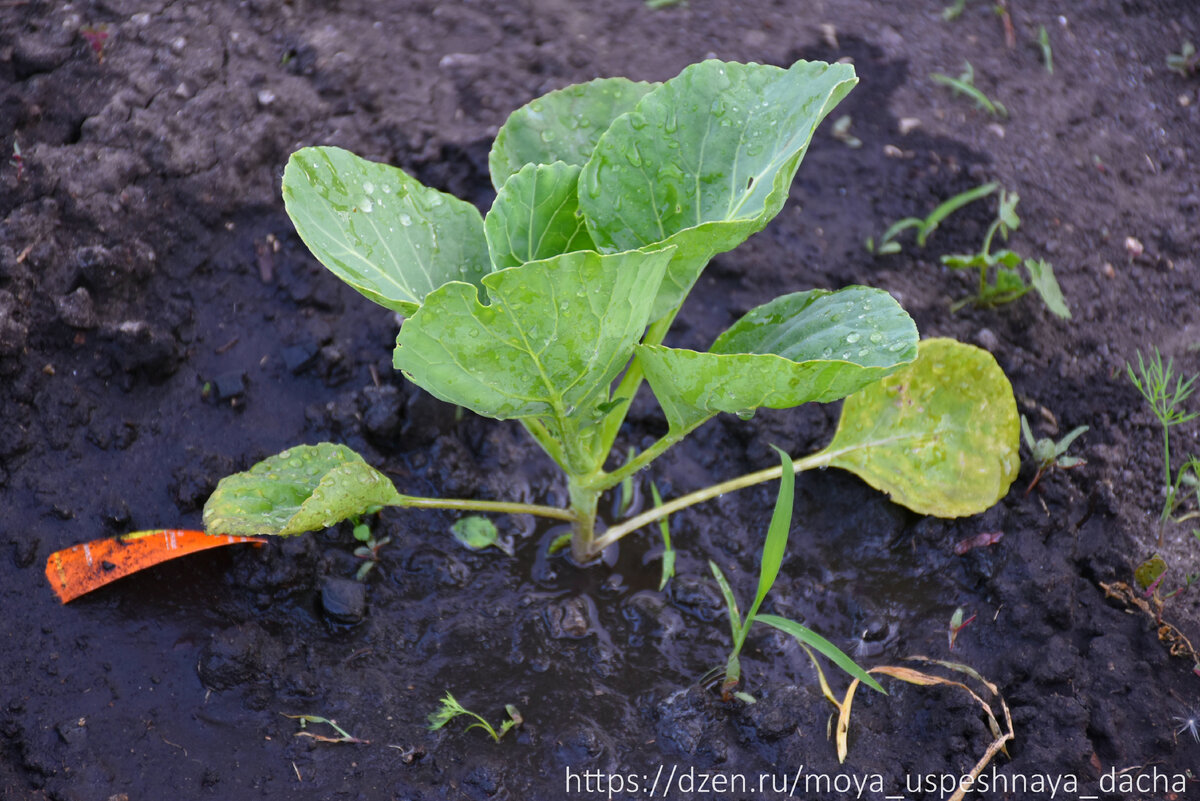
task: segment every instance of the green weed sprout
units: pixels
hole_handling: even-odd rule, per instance
[[[1046,70],[1049,74],[1053,74],[1054,70],[1053,65],[1053,54],[1048,31],[1044,25],[1040,25],[1038,35],[1037,43],[1042,55],[1043,63]]]
[[[523,721],[522,716],[515,706],[508,703],[505,707],[508,718],[501,723],[498,728],[494,727],[482,716],[463,707],[454,697],[451,693],[447,692],[441,701],[441,706],[428,716],[430,730],[439,730],[456,717],[463,716],[468,716],[476,721],[467,726],[466,731],[476,728],[483,729],[497,744],[512,727],[520,725]]]
[[[916,229],[916,242],[919,247],[924,247],[927,239],[937,228],[944,219],[957,210],[996,191],[999,187],[999,183],[991,182],[953,196],[941,203],[925,218],[908,217],[897,221],[886,230],[876,248],[873,238],[867,238],[866,245],[867,251],[881,255],[893,254],[901,252],[901,247],[895,238],[902,232],[910,228]]]
[[[728,700],[731,694],[751,704],[756,700],[747,693],[734,691],[741,679],[740,655],[749,631],[755,622],[760,622],[794,636],[817,665],[810,648],[822,653],[844,671],[882,693],[887,693],[878,682],[833,644],[811,630],[794,621],[774,615],[759,613],[759,609],[777,578],[785,555],[792,518],[795,480],[791,458],[776,447],[781,459],[780,486],[761,557],[758,587],[752,604],[744,619],[740,614],[736,598],[729,583],[717,564],[710,560],[709,565],[725,600],[731,628],[732,648],[726,663],[721,687],[723,699]]]
[[[968,303],[986,307],[1006,304],[1014,301],[1035,290],[1048,309],[1060,318],[1069,319],[1072,315],[1053,272],[1053,266],[1045,260],[1025,258],[1007,248],[992,253],[993,240],[998,232],[1005,241],[1011,232],[1019,227],[1020,220],[1015,211],[1020,195],[1002,189],[999,196],[997,216],[988,228],[981,248],[977,253],[944,255],[940,261],[950,269],[974,269],[979,273],[977,293],[952,304],[951,311],[956,311]],[[1022,265],[1030,277],[1025,281],[1018,269]]]
[[[299,737],[307,737],[319,742],[336,743],[361,744],[368,745],[369,741],[352,736],[334,720],[315,715],[304,714],[300,715],[283,714],[284,717],[298,721],[301,730],[295,734]],[[336,731],[338,736],[334,737],[315,733],[307,730],[307,723],[327,725]]]
[[[969,61],[964,63],[964,71],[956,78],[940,73],[934,73],[929,77],[935,82],[948,87],[956,93],[965,95],[976,102],[979,107],[996,117],[1007,117],[1008,113],[1005,107],[998,101],[993,101],[974,84],[974,70]]]
[[[1160,352],[1156,346],[1150,359],[1144,358],[1141,350],[1137,351],[1138,366],[1136,370],[1127,362],[1127,377],[1150,406],[1152,412],[1162,428],[1164,477],[1163,486],[1165,497],[1159,522],[1166,523],[1179,506],[1177,496],[1181,486],[1200,486],[1200,461],[1192,455],[1173,475],[1171,466],[1170,433],[1172,428],[1190,421],[1200,416],[1200,412],[1187,412],[1180,407],[1193,394],[1196,374],[1186,379],[1174,374],[1173,360],[1169,358],[1164,363]],[[1160,527],[1159,542],[1161,547],[1163,534]],[[1188,519],[1193,515],[1187,515],[1179,519]]]
[[[1184,77],[1188,77],[1200,71],[1200,55],[1191,41],[1184,41],[1179,53],[1171,54],[1166,57],[1166,64],[1168,69]]]
[[[955,0],[952,4],[943,8],[941,15],[943,20],[950,21],[957,19],[965,10],[966,0]]]
[[[1087,463],[1083,458],[1066,455],[1067,450],[1078,437],[1089,430],[1088,426],[1078,426],[1057,442],[1048,437],[1035,439],[1027,419],[1023,414],[1021,420],[1022,433],[1027,446],[1030,450],[1032,459],[1037,469],[1034,477],[1026,489],[1026,495],[1035,487],[1045,472],[1051,468],[1070,469]]]
[[[391,537],[386,537],[376,540],[368,523],[363,522],[360,515],[351,515],[350,519],[353,526],[352,532],[355,540],[360,543],[353,552],[356,557],[363,560],[356,573],[356,579],[362,583],[377,564],[379,551],[391,542]]]
[[[282,180],[285,205],[301,237],[322,264],[366,297],[403,316],[392,361],[406,378],[446,402],[497,420],[516,420],[563,472],[569,506],[408,496],[352,449],[330,443],[297,446],[222,480],[204,507],[204,524],[209,533],[297,535],[382,506],[460,510],[477,514],[530,514],[570,523],[571,555],[588,563],[624,535],[718,494],[779,477],[779,468],[763,470],[684,495],[605,529],[598,522],[598,501],[720,412],[750,418],[755,410],[845,399],[838,431],[827,448],[796,460],[796,469],[841,466],[919,513],[955,516],[979,513],[1004,495],[1016,474],[1019,427],[1011,387],[991,355],[965,344],[937,339],[920,342],[914,322],[887,292],[862,286],[792,292],[749,311],[702,352],[661,344],[708,261],[763,229],[780,210],[817,126],[858,81],[850,65],[800,61],[789,68],[713,61],[695,64],[662,85],[604,78],[549,93],[514,112],[500,129],[488,160],[497,196],[486,217],[467,202],[423,185],[398,168],[368,161],[336,147],[306,147],[291,156]],[[614,447],[636,393],[649,388],[667,421],[667,433],[622,463],[611,467]]]
[[[658,521],[664,546],[659,591],[664,590],[668,582],[675,574],[676,552],[672,546],[669,523],[669,516],[664,516]],[[661,507],[663,503],[660,492],[655,484],[651,483],[651,491],[655,508]]]

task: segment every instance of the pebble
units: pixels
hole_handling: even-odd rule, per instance
[[[227,401],[242,396],[245,392],[244,373],[227,373],[215,378],[213,382],[218,401]]]
[[[79,287],[71,293],[58,297],[55,302],[58,315],[63,322],[74,328],[88,330],[96,328],[98,324],[98,320],[90,293],[83,287]]]
[[[403,411],[405,400],[402,396],[398,387],[389,383],[378,387],[370,386],[364,389],[362,394],[367,406],[363,416],[363,424],[370,436],[386,442],[394,440],[403,425]]]
[[[311,366],[317,353],[317,347],[309,342],[296,345],[289,346],[282,348],[281,355],[286,368],[292,375],[297,375]]]
[[[86,718],[82,717],[65,721],[57,725],[56,730],[62,741],[68,745],[76,744],[86,739],[87,732],[86,723]]]
[[[337,622],[344,623],[358,623],[366,616],[366,587],[363,583],[350,579],[325,575],[321,581],[320,592],[322,608],[327,616]]]
[[[993,352],[997,350],[999,343],[996,334],[986,327],[978,331],[975,337],[976,342],[984,349]]]

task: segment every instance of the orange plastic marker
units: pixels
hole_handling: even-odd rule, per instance
[[[246,543],[264,544],[265,538],[209,535],[201,531],[168,529],[133,532],[122,536],[97,540],[58,551],[48,556],[45,573],[52,588],[63,604],[122,577],[162,562],[195,552],[231,544]]]

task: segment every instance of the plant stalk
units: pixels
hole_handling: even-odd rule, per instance
[[[570,513],[574,528],[571,540],[572,556],[581,564],[591,561],[603,551],[602,547],[596,547],[595,538],[595,523],[599,498],[602,491],[590,486],[575,476],[568,476],[568,490],[571,504]]]
[[[600,453],[610,454],[621,425],[624,421],[630,406],[644,379],[644,372],[639,359],[635,356],[629,365],[623,377],[612,394],[612,398],[623,398],[620,406],[607,416],[602,424],[600,443]],[[661,343],[679,311],[678,307],[671,312],[651,324],[643,337],[642,344],[656,345]]]
[[[782,476],[782,464],[777,466],[747,474],[685,495],[645,512],[611,528],[595,539],[592,546],[594,552],[598,553],[624,536],[665,516],[726,493],[778,478]],[[837,455],[862,446],[834,451],[823,451],[793,461],[795,472],[827,467]]]
[[[512,502],[492,501],[468,499],[451,499],[405,496],[404,502],[393,505],[406,508],[451,509],[504,514],[527,514],[571,522],[575,522],[577,516],[570,510],[550,506]]]

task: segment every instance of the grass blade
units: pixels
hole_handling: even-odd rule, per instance
[[[754,601],[745,621],[745,629],[751,625],[762,602],[770,590],[778,575],[786,550],[793,511],[795,477],[794,472],[794,464],[790,456],[777,447],[772,446],[780,456],[782,467],[780,486],[762,554],[758,587]]]
[[[847,655],[832,643],[809,629],[791,620],[774,615],[764,614],[756,617],[757,621],[768,625],[793,636],[801,643],[810,646],[828,658],[845,672],[883,694],[887,694],[881,685]]]
[[[710,568],[719,586],[725,601],[730,620],[732,638],[734,645],[734,655],[740,650],[743,627],[737,602],[730,586],[723,573],[714,561],[709,561]]]

